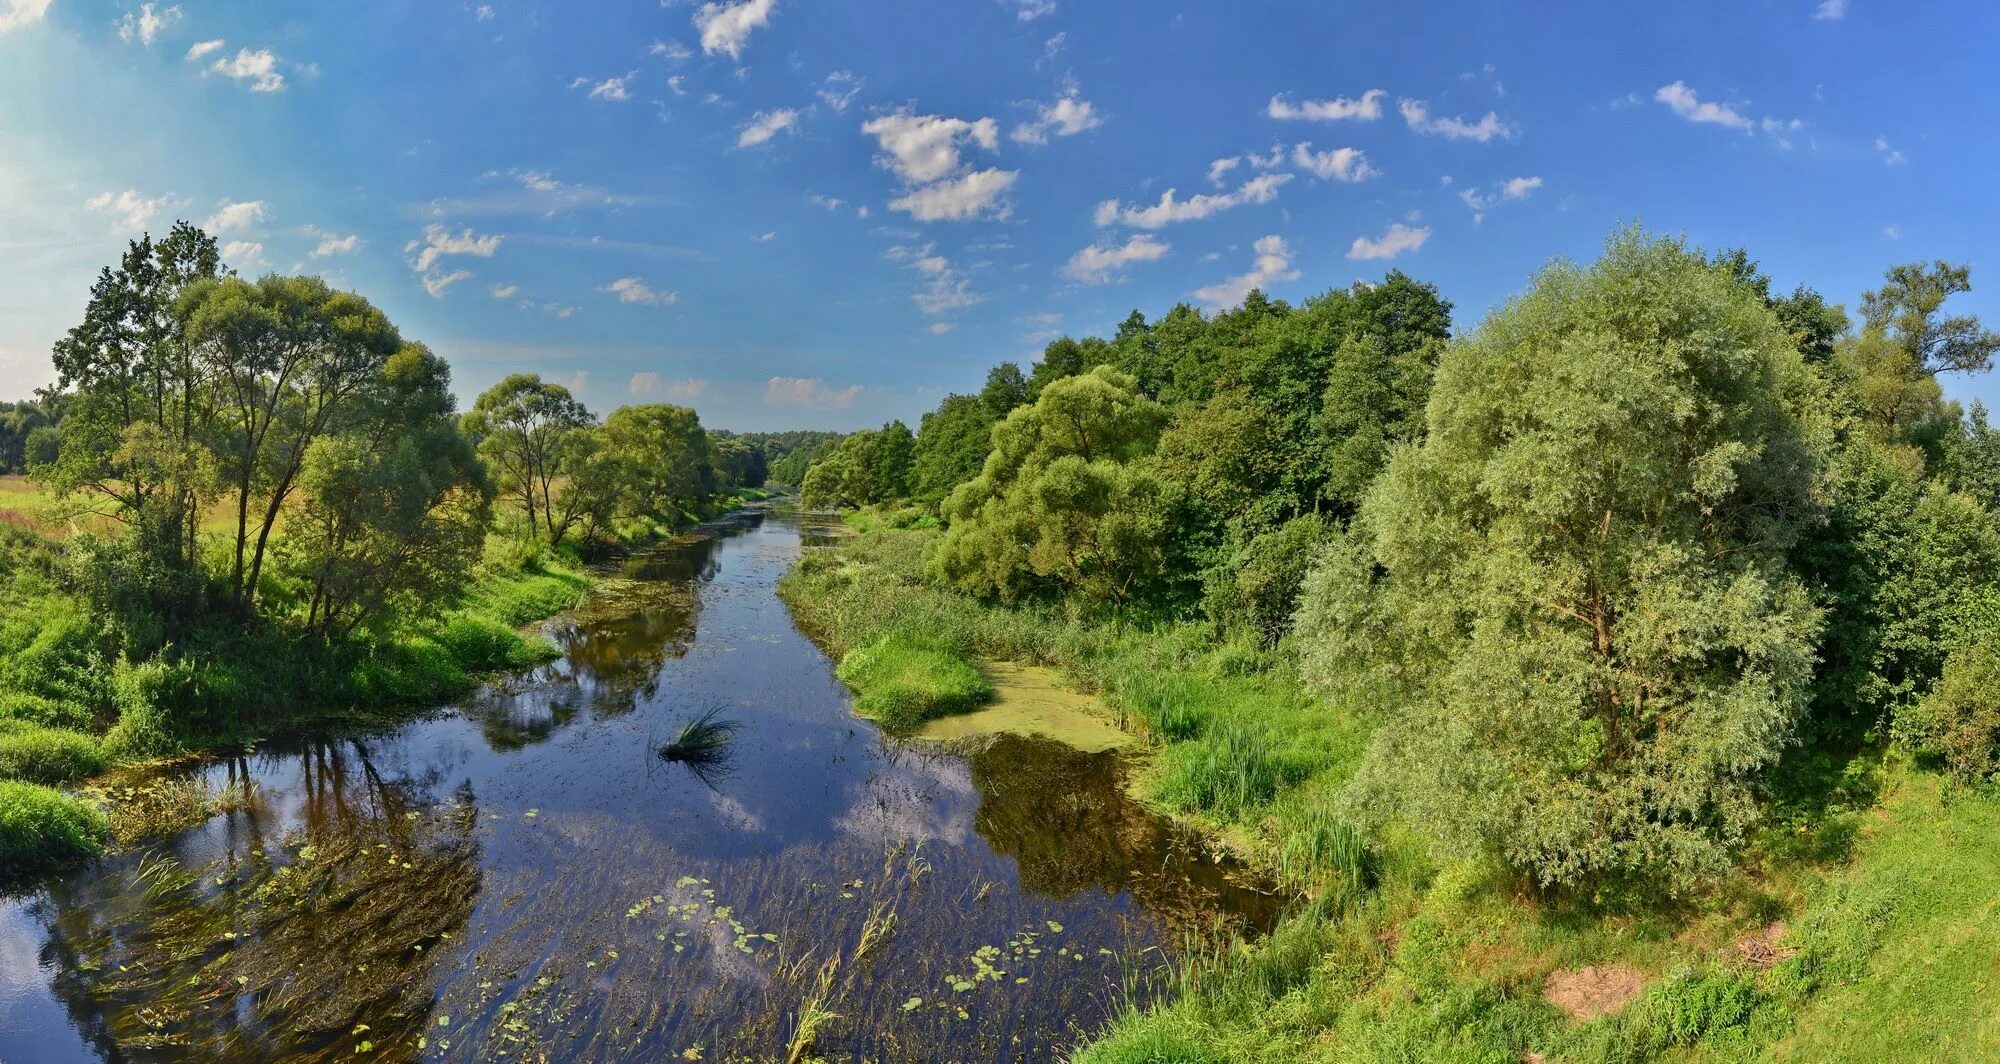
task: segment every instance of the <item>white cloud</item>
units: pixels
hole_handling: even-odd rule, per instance
[[[627,392],[635,397],[648,397],[660,395],[679,400],[694,400],[706,392],[708,385],[707,380],[696,378],[665,380],[658,372],[644,371],[633,374],[628,383]]]
[[[260,264],[263,260],[264,246],[261,242],[239,240],[226,243],[222,249],[222,257],[226,260],[245,266]]]
[[[1169,245],[1148,234],[1134,234],[1122,245],[1094,244],[1081,250],[1071,257],[1061,270],[1064,275],[1083,284],[1101,284],[1109,282],[1118,272],[1131,263],[1157,261],[1170,250]]]
[[[926,331],[935,336],[942,335],[951,331],[956,327],[956,324],[951,322],[934,322],[926,326]]]
[[[121,40],[128,42],[137,41],[149,47],[156,42],[162,32],[182,19],[183,13],[178,5],[158,9],[154,3],[143,3],[137,13],[128,12],[116,23]]]
[[[468,227],[455,236],[442,224],[433,223],[425,227],[423,241],[411,241],[405,248],[405,253],[417,251],[419,256],[412,265],[417,272],[428,272],[441,256],[448,255],[468,255],[485,258],[493,257],[504,237],[497,234],[477,236]]]
[[[633,72],[623,76],[608,78],[595,84],[589,89],[588,98],[612,101],[629,101],[632,96],[627,83],[637,72]],[[590,82],[585,78],[579,78],[572,82],[572,88],[579,87]]]
[[[1218,307],[1230,307],[1241,303],[1252,289],[1261,288],[1273,282],[1295,280],[1301,273],[1292,267],[1293,254],[1284,239],[1276,235],[1267,235],[1255,241],[1253,267],[1250,272],[1230,278],[1220,283],[1197,290],[1192,294],[1198,299]]]
[[[664,42],[655,40],[649,48],[649,54],[661,57],[672,62],[682,61],[692,57],[694,53],[679,41]]]
[[[1893,148],[1885,138],[1878,136],[1874,142],[1875,149],[1881,156],[1885,165],[1894,166],[1904,164],[1907,160],[1901,151]]]
[[[1365,91],[1357,100],[1341,97],[1329,100],[1308,100],[1295,105],[1282,95],[1273,96],[1267,106],[1267,117],[1282,120],[1311,120],[1324,121],[1351,120],[1374,121],[1382,115],[1382,102],[1387,93],[1379,88]]]
[[[1380,238],[1356,237],[1347,255],[1349,259],[1360,260],[1391,259],[1405,251],[1413,251],[1422,247],[1432,233],[1428,227],[1415,228],[1399,223],[1392,223]]]
[[[777,231],[773,230],[756,235],[753,239],[756,242],[770,242],[775,241],[778,235]]]
[[[267,49],[252,50],[244,47],[233,57],[219,59],[209,66],[208,72],[220,74],[239,82],[248,82],[252,92],[282,92],[286,84],[284,77],[278,70],[279,58]],[[209,42],[202,42],[189,51],[189,59],[208,53],[202,50]]]
[[[1727,105],[1700,101],[1696,93],[1682,81],[1678,80],[1655,91],[1654,99],[1665,104],[1677,115],[1695,123],[1716,124],[1746,132],[1752,131],[1755,125],[1748,117]]]
[[[1883,236],[1891,240],[1899,240],[1901,236],[1900,228],[1895,225],[1887,225],[1881,231]]]
[[[1842,20],[1846,13],[1846,0],[1821,0],[1813,13],[1812,18],[1819,21],[1835,21]]]
[[[102,193],[87,200],[85,205],[88,210],[109,216],[124,230],[143,229],[160,211],[171,203],[171,197],[147,198],[130,189],[115,193]]]
[[[197,61],[224,48],[226,43],[223,39],[213,39],[199,42],[190,47],[184,58],[188,61]]]
[[[0,0],[0,32],[4,32],[40,21],[45,15],[52,0]]]
[[[990,151],[998,149],[998,125],[991,117],[974,121],[930,115],[916,115],[905,108],[872,119],[861,127],[862,134],[874,137],[884,154],[877,157],[878,165],[895,173],[908,182],[919,184],[938,180],[956,172],[961,165],[960,150],[964,143],[974,143]]]
[[[1056,0],[996,0],[1003,6],[1013,10],[1018,20],[1025,22],[1053,13],[1057,8]]]
[[[820,379],[773,376],[767,381],[763,401],[769,405],[801,407],[824,410],[846,410],[862,392],[861,386],[855,385],[840,389],[833,389]]]
[[[494,299],[509,299],[518,294],[519,288],[518,284],[508,283],[504,284],[496,283],[489,286],[489,292]]]
[[[709,55],[726,52],[732,59],[740,59],[742,50],[751,32],[770,23],[776,0],[743,0],[735,4],[705,3],[693,14],[693,24],[698,29],[703,53]]]
[[[1176,198],[1177,190],[1168,188],[1157,204],[1149,206],[1123,206],[1116,199],[1099,204],[1094,213],[1094,221],[1101,226],[1116,220],[1134,228],[1159,229],[1169,224],[1205,218],[1221,211],[1247,204],[1264,204],[1275,198],[1278,188],[1291,180],[1291,174],[1264,174],[1245,182],[1234,191],[1226,194],[1198,194],[1183,200]]]
[[[1102,120],[1095,113],[1093,105],[1082,99],[1073,88],[1054,103],[1041,106],[1035,119],[1016,126],[1011,135],[1012,139],[1020,143],[1043,144],[1051,134],[1063,137],[1072,136],[1102,125]]]
[[[435,299],[442,299],[451,286],[472,276],[471,271],[460,269],[445,274],[427,273],[421,278],[424,290]]]
[[[927,281],[911,296],[925,315],[935,316],[971,307],[985,301],[986,297],[970,290],[970,281],[944,257],[935,253],[934,244],[927,243],[919,246],[897,245],[885,252],[885,257],[921,274]]]
[[[264,201],[235,202],[224,200],[222,205],[203,225],[212,234],[220,235],[245,230],[264,220],[268,213],[268,204]]]
[[[1511,139],[1515,131],[1499,119],[1496,113],[1490,111],[1476,122],[1469,122],[1457,117],[1434,117],[1429,113],[1428,106],[1424,101],[1404,98],[1399,101],[1399,109],[1409,128],[1418,133],[1443,136],[1449,139],[1471,140],[1484,143],[1496,138]]]
[[[638,277],[622,277],[598,290],[615,294],[622,303],[652,306],[672,305],[678,301],[678,293],[670,291],[662,292],[654,289]]]
[[[1210,165],[1207,176],[1210,183],[1219,187],[1224,183],[1223,179],[1232,171],[1239,166],[1243,161],[1241,156],[1232,156],[1213,160]]]
[[[577,311],[576,307],[549,302],[540,305],[540,309],[560,319],[568,319]],[[581,382],[570,385],[572,391],[581,390]],[[579,381],[586,376],[585,371],[579,371],[575,376]]]
[[[763,111],[756,112],[748,123],[741,127],[737,144],[739,148],[753,147],[767,143],[780,132],[796,129],[800,113],[794,109],[783,108],[767,112]]]
[[[1000,198],[1014,183],[1019,176],[1017,171],[1004,171],[996,168],[969,172],[961,177],[936,182],[911,189],[901,196],[890,201],[890,208],[907,212],[918,221],[967,220],[983,216],[1006,218],[1010,211],[1009,205]]]
[[[357,234],[351,234],[343,237],[330,234],[320,234],[322,238],[315,248],[309,253],[311,258],[324,258],[339,254],[351,253],[360,247],[361,240]]]
[[[818,97],[836,112],[844,112],[859,94],[865,84],[865,79],[846,70],[837,70],[826,77],[817,93]]]
[[[1313,152],[1309,141],[1295,145],[1292,158],[1295,165],[1321,179],[1348,182],[1364,181],[1378,174],[1360,149],[1346,147],[1318,153]]]
[[[1538,175],[1512,178],[1496,185],[1490,193],[1471,186],[1460,191],[1459,199],[1475,212],[1475,222],[1483,220],[1483,212],[1502,203],[1524,199],[1543,185],[1543,181]]]
[[[492,21],[495,16],[494,10],[490,5],[482,4],[475,9],[475,15],[478,22],[487,22]]]

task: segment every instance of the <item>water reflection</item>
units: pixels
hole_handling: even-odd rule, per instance
[[[1127,800],[1117,754],[1082,754],[1045,740],[1007,738],[969,750],[893,740],[854,716],[823,655],[796,631],[773,589],[806,538],[796,518],[776,516],[635,560],[591,607],[553,629],[564,658],[490,688],[453,711],[359,740],[278,747],[197,770],[207,787],[250,786],[246,806],[0,908],[0,953],[39,959],[0,973],[0,1059],[316,1059],[368,1051],[383,1059],[784,1059],[800,1012],[812,1004],[837,1014],[817,1050],[838,1060],[934,1060],[941,1045],[961,1060],[1047,1060],[1109,1016],[1138,957],[1221,921],[1260,926],[1272,916],[1272,900],[1239,884],[1186,835]],[[683,723],[708,710],[740,723],[728,746],[728,772],[695,773],[658,755]]]

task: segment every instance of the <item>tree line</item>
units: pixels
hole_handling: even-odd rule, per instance
[[[2000,441],[1983,412],[1945,399],[1939,376],[1988,370],[2000,336],[1947,304],[1971,288],[1968,268],[1943,262],[1894,266],[1860,302],[1858,320],[1805,286],[1781,295],[1744,251],[1714,253],[1634,230],[1617,233],[1594,264],[1556,263],[1478,326],[1454,335],[1449,301],[1401,272],[1291,305],[1252,291],[1242,306],[1209,317],[1182,303],[1154,322],[1135,311],[1111,337],[1055,340],[1029,374],[1003,363],[978,395],[950,395],[911,434],[898,423],[842,441],[805,475],[809,505],[860,505],[907,498],[913,523],[942,525],[925,561],[928,581],[1002,603],[1055,602],[1134,623],[1191,622],[1291,663],[1315,695],[1379,721],[1363,768],[1338,801],[1355,824],[1412,824],[1443,852],[1491,854],[1546,885],[1572,887],[1634,877],[1679,888],[1711,880],[1746,839],[1773,787],[1801,785],[1802,764],[1892,740],[1972,781],[2000,770]]]

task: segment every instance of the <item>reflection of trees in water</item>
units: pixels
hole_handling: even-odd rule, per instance
[[[1091,888],[1130,893],[1141,906],[1173,928],[1206,931],[1220,919],[1263,929],[1274,923],[1283,900],[1242,885],[1203,853],[1195,836],[1133,801],[1125,792],[1117,754],[1081,752],[1053,741],[1002,735],[970,754],[972,778],[981,795],[974,827],[995,851],[1015,859],[1024,888],[1064,899]]]
[[[465,789],[440,806],[421,805],[425,789],[383,780],[359,744],[326,744],[301,756],[299,792],[268,799],[260,795],[220,826],[231,855],[197,869],[162,851],[132,856],[86,881],[53,886],[40,912],[48,931],[44,960],[57,966],[53,989],[98,1050],[110,1059],[144,1056],[224,1060],[325,1059],[347,1056],[368,1041],[378,1057],[412,1058],[431,1009],[434,954],[463,933],[481,886],[474,797]],[[287,816],[270,803],[297,800]],[[289,824],[279,837],[265,835],[279,823]]]

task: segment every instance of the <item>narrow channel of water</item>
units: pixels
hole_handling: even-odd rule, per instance
[[[369,1059],[782,1061],[799,1024],[823,1010],[817,1053],[839,1061],[1046,1061],[1106,1020],[1140,974],[1219,922],[1263,926],[1276,916],[1272,898],[1241,886],[1188,835],[1128,800],[1118,753],[1082,753],[1047,740],[1003,737],[974,749],[895,741],[853,715],[825,656],[794,627],[774,585],[814,536],[810,522],[778,510],[636,560],[609,592],[554,628],[563,659],[493,686],[468,702],[377,736],[267,747],[191,770],[214,787],[249,780],[251,801],[172,838],[142,844],[28,896],[0,901],[0,1061]],[[725,764],[700,773],[655,754],[684,720],[715,706],[742,725]]]

